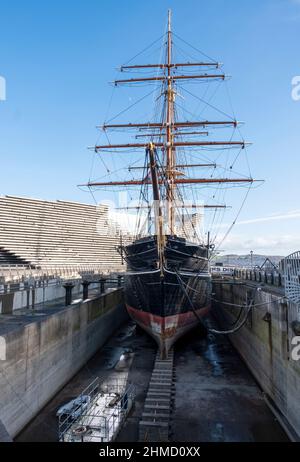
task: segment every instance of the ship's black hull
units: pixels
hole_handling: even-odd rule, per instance
[[[163,358],[174,342],[182,335],[197,325],[202,317],[209,311],[211,286],[206,247],[188,243],[184,239],[173,236],[166,236],[163,268],[158,263],[158,254],[156,236],[138,240],[124,248],[128,268],[125,278],[125,302],[130,316],[144,329],[156,339]]]

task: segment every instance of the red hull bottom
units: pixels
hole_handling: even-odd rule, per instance
[[[176,340],[198,325],[199,321],[193,312],[183,313],[165,317],[154,315],[150,313],[135,309],[128,305],[125,305],[130,316],[134,321],[153,337],[159,346],[161,358],[166,358],[168,352]],[[202,317],[208,314],[211,306],[206,306],[196,311],[198,316]]]

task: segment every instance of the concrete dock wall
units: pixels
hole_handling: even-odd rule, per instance
[[[24,428],[24,427],[55,394],[93,355],[128,317],[123,302],[123,291],[116,289],[97,298],[73,305],[46,317],[42,317],[38,320],[13,329],[3,335],[6,342],[6,361],[0,361],[0,418],[9,434],[13,437]]]
[[[293,359],[293,352],[294,346],[291,341],[296,335],[293,329],[293,323],[299,320],[299,313],[297,307],[291,303],[287,303],[282,294],[271,291],[262,287],[256,290],[255,286],[230,284],[215,283],[213,291],[215,300],[221,300],[230,304],[240,305],[254,297],[254,304],[259,306],[252,308],[246,323],[238,332],[230,335],[230,339],[250,369],[263,390],[278,409],[291,434],[295,440],[300,440],[300,360]],[[214,302],[214,312],[223,328],[231,327],[238,316],[241,308]]]

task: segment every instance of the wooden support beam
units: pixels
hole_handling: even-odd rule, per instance
[[[207,179],[207,178],[174,178],[174,184],[212,184],[217,183],[215,184],[228,183],[252,183],[256,181],[251,178],[246,179],[236,178],[235,179],[211,178]],[[97,186],[126,186],[147,185],[152,184],[152,182],[148,180],[131,180],[127,181],[107,182],[90,182],[84,185],[79,186],[86,186],[90,187]],[[164,184],[164,180],[159,180],[158,183],[160,184]]]
[[[183,128],[188,127],[199,127],[227,125],[236,127],[240,123],[236,120],[218,121],[209,121],[176,121],[172,123],[172,128],[176,129],[179,127]],[[152,128],[157,128],[161,129],[166,128],[167,125],[166,122],[148,122],[144,123],[138,123],[116,124],[105,124],[97,128],[101,128],[104,130],[112,128],[112,129],[121,128],[137,128],[141,129],[143,128],[147,129]]]
[[[178,80],[197,79],[218,79],[225,80],[226,76],[223,74],[203,74],[201,75],[180,75],[160,76],[156,76],[144,78],[135,78],[129,79],[115,80],[114,83],[116,86],[120,84],[127,83],[135,83],[151,81],[167,81],[169,80],[174,81]]]
[[[183,63],[174,63],[166,64],[168,63],[160,64],[156,64],[134,65],[129,65],[121,66],[120,69],[121,71],[126,70],[134,69],[153,68],[157,68],[164,69],[168,68],[189,67],[195,66],[198,67],[209,67],[220,68],[222,64],[217,62],[187,62]]]
[[[181,141],[177,141],[172,143],[172,147],[191,147],[196,146],[194,147],[201,146],[239,146],[243,149],[247,144],[251,144],[243,141]],[[146,148],[150,143],[147,142],[143,143],[136,143],[120,144],[98,145],[90,149],[95,149],[96,151],[101,150],[121,149],[136,148]],[[162,142],[157,142],[154,146],[165,148],[167,144]]]

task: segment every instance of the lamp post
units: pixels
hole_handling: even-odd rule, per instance
[[[253,250],[250,251],[251,265],[251,271],[253,268]]]

